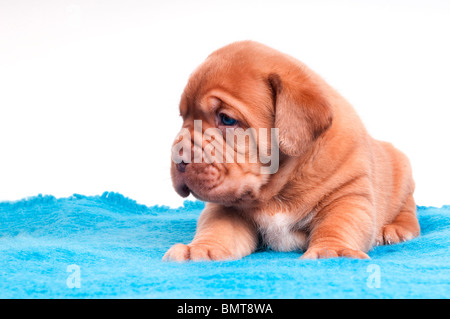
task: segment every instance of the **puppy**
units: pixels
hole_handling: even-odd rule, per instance
[[[183,131],[173,144],[191,146],[196,150],[177,152],[181,160],[172,160],[171,174],[175,190],[182,196],[193,195],[207,203],[198,221],[196,234],[190,245],[176,244],[162,258],[169,261],[238,259],[250,254],[263,245],[277,251],[304,251],[302,258],[310,259],[335,257],[368,258],[367,252],[375,245],[393,244],[412,239],[420,234],[413,195],[414,185],[410,163],[405,155],[388,143],[375,140],[369,135],[352,106],[320,77],[296,59],[252,40],[230,44],[214,52],[192,74],[181,97],[180,112],[183,119]],[[249,161],[249,150],[243,153],[245,161],[207,161],[206,151],[212,140],[218,142],[217,154],[228,144],[227,133],[251,128],[278,129],[267,138],[258,138],[258,130],[254,135],[256,148],[269,147],[274,154],[278,151],[278,168],[269,172],[262,170],[268,163],[262,157],[253,162]],[[199,134],[205,133],[209,128],[224,133],[212,139],[198,139]],[[239,155],[235,145],[226,155]],[[248,137],[243,144],[250,145]],[[192,161],[195,156],[202,160]]]

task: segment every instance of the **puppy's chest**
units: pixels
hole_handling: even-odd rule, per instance
[[[265,245],[276,251],[291,251],[305,248],[306,246],[307,237],[306,230],[310,223],[312,218],[312,212],[308,214],[303,218],[299,220],[294,214],[279,212],[280,213],[271,214],[261,213],[255,216],[255,220],[264,245]]]

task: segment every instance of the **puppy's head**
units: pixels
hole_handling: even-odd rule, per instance
[[[180,113],[183,119],[183,126],[172,147],[172,162],[171,173],[174,186],[177,192],[184,197],[191,193],[199,199],[229,206],[243,206],[258,202],[261,191],[282,173],[283,160],[289,158],[301,158],[322,134],[328,129],[332,122],[332,112],[322,89],[316,78],[305,66],[295,59],[256,42],[245,41],[231,44],[212,53],[207,59],[191,76],[181,98]]]

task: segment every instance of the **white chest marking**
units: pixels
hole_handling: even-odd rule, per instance
[[[258,225],[264,243],[274,250],[281,251],[290,251],[298,249],[303,249],[306,245],[306,234],[301,231],[311,221],[313,214],[310,213],[301,220],[299,221],[290,214],[286,213],[277,213],[272,215],[261,214],[257,216],[255,220]]]

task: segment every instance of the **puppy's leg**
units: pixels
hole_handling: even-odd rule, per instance
[[[416,237],[420,234],[420,226],[416,214],[416,207],[415,202],[412,195],[410,195],[402,208],[400,212],[392,222],[382,227],[381,231],[377,237],[377,244],[382,245],[393,244],[405,241],[410,240]]]
[[[226,260],[239,259],[252,253],[256,248],[258,239],[255,227],[230,208],[208,203],[205,209],[200,216],[197,227],[197,231],[193,241],[189,245],[177,244],[170,248],[164,256],[162,260],[171,261],[185,261],[190,260],[194,261],[211,260]]]
[[[371,204],[366,198],[356,195],[351,195],[342,197],[319,212],[311,232],[309,245],[307,250],[301,258],[306,259],[310,259],[340,257],[345,257],[365,259],[370,257],[364,251],[368,250],[374,234],[374,211]]]

